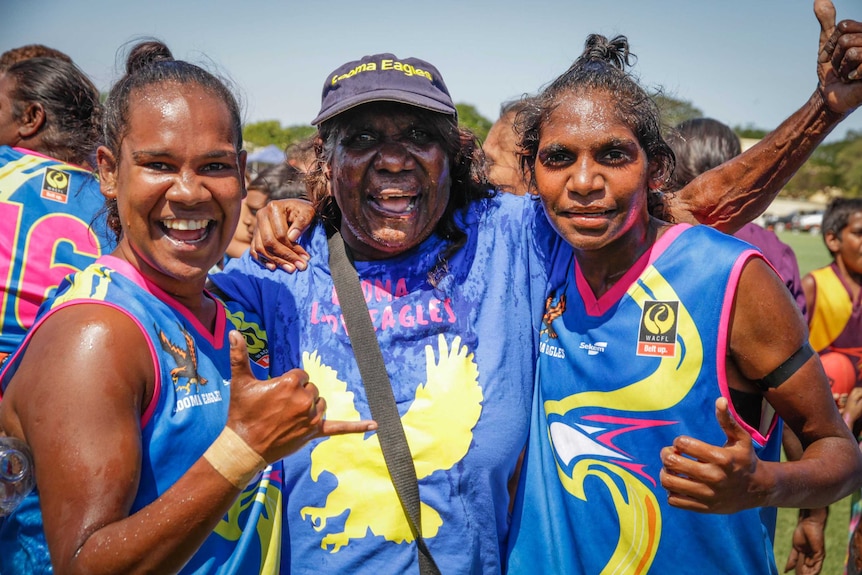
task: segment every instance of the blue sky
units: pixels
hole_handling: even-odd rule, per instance
[[[661,86],[669,95],[688,100],[708,115],[732,125],[750,125],[770,130],[807,100],[816,86],[815,63],[819,28],[809,0],[618,0],[602,2],[575,0],[484,1],[444,0],[227,1],[151,0],[133,3],[114,0],[0,0],[0,52],[27,43],[41,42],[69,53],[103,91],[121,74],[123,45],[143,35],[164,39],[177,57],[200,63],[233,78],[244,101],[246,121],[276,119],[287,125],[306,124],[316,115],[323,80],[338,65],[371,53],[391,52],[400,57],[415,56],[431,62],[441,71],[456,102],[473,103],[484,116],[494,120],[501,102],[534,91],[563,71],[580,53],[588,33],[626,34],[639,61],[634,69],[646,86]],[[834,0],[839,18],[862,20],[861,0]],[[842,138],[847,129],[862,131],[862,112],[855,112],[832,136]]]

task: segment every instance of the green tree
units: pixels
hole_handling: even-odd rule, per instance
[[[768,131],[757,127],[750,123],[743,126],[737,126],[733,128],[738,137],[760,140],[768,133]]]
[[[834,169],[830,166],[819,165],[809,159],[797,172],[791,179],[780,193],[782,197],[788,197],[798,199],[806,199],[816,192],[831,187],[836,187],[835,174]]]
[[[275,120],[268,120],[244,125],[243,132],[245,141],[256,146],[265,146],[273,144],[281,147],[285,146],[286,135],[279,121]]]
[[[305,139],[316,133],[316,128],[310,125],[296,125],[285,128],[284,130],[287,140],[285,147]]]
[[[853,197],[858,197],[862,196],[862,138],[856,137],[854,140],[843,140],[843,146],[835,152],[835,162],[834,166],[836,173],[837,187],[839,187],[844,191],[846,196]]]
[[[306,138],[315,133],[316,129],[309,125],[298,125],[283,127],[279,121],[275,120],[268,120],[247,124],[243,127],[244,141],[256,147],[261,147],[273,144],[283,149],[294,143]]]
[[[819,145],[781,192],[781,196],[805,199],[820,191],[837,189],[846,197],[862,197],[862,133],[850,130],[844,140]],[[703,112],[692,103],[672,97],[657,91],[652,96],[660,109],[665,127],[670,128],[686,120],[704,116]],[[734,127],[734,131],[740,138],[761,139],[769,132],[750,123],[746,125]]]
[[[459,103],[455,105],[458,112],[459,125],[472,131],[480,141],[484,141],[493,123],[492,121],[482,116],[472,104]]]
[[[849,197],[857,197],[862,196],[862,140],[862,134],[850,131],[844,140],[819,145],[811,156],[793,177],[782,192],[782,195],[801,198],[806,198],[817,192],[830,188],[839,190],[842,195]]]
[[[666,127],[673,127],[686,120],[701,117],[703,116],[703,112],[689,101],[677,99],[666,95],[662,93],[655,93],[653,98],[659,108],[662,117],[662,121]]]

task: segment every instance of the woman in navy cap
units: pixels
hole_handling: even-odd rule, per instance
[[[456,110],[437,68],[422,60],[379,53],[344,65],[327,76],[320,113],[313,123],[319,127],[319,168],[310,175],[321,219],[300,242],[315,255],[304,274],[273,274],[248,256],[233,261],[211,280],[228,296],[262,312],[271,343],[271,370],[288,365],[303,367],[328,400],[328,415],[349,421],[371,411],[326,258],[328,237],[337,229],[354,260],[391,383],[419,483],[422,533],[442,573],[493,573],[501,571],[501,551],[508,525],[508,483],[526,439],[535,352],[532,314],[546,277],[538,266],[545,255],[533,244],[550,238],[552,232],[538,212],[538,203],[492,193],[482,177],[480,151],[472,135],[458,128]],[[286,468],[284,561],[293,572],[358,573],[405,573],[417,569],[416,541],[384,461],[377,433],[366,437],[310,443]]]

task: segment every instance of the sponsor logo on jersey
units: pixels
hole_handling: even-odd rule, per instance
[[[52,168],[46,168],[42,184],[41,197],[47,199],[63,203],[67,203],[70,184],[71,179],[68,173]]]
[[[607,342],[595,342],[594,344],[583,342],[579,343],[579,349],[587,350],[588,355],[597,355],[604,352],[607,346]]]
[[[638,336],[637,355],[663,357],[671,357],[676,356],[679,301],[654,301],[648,300],[644,302]]]

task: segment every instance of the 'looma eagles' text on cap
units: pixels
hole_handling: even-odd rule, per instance
[[[439,71],[432,65],[420,59],[414,58],[399,59],[392,54],[384,53],[364,57],[360,60],[346,63],[339,67],[328,76],[323,88],[320,112],[310,124],[317,125],[347,110],[372,101],[389,101],[407,104],[457,117],[457,111]]]

